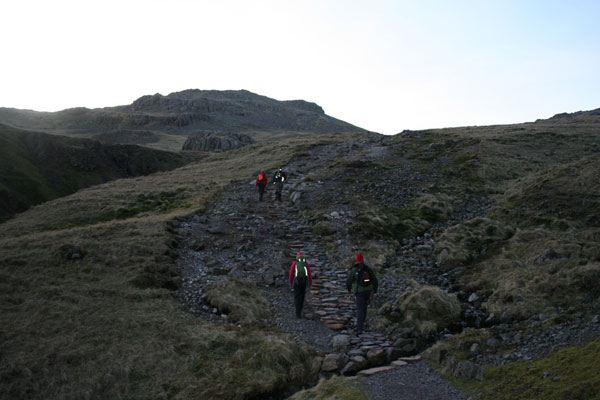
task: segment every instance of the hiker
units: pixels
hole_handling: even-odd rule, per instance
[[[262,170],[258,175],[256,179],[256,186],[258,187],[259,199],[261,201],[262,201],[264,192],[268,182],[268,178],[266,173]]]
[[[355,330],[356,334],[362,333],[367,312],[367,306],[369,302],[371,294],[376,295],[378,287],[378,282],[375,273],[368,265],[364,263],[364,258],[362,254],[356,254],[356,261],[350,271],[346,281],[346,286],[349,293],[354,293],[356,298],[357,318]]]
[[[280,168],[276,171],[276,172],[273,179],[273,182],[276,186],[276,200],[280,201],[281,203],[282,199],[283,182],[288,178],[287,177],[286,173]]]
[[[296,260],[292,263],[289,274],[289,283],[294,292],[294,299],[296,318],[302,318],[302,310],[304,303],[306,288],[312,286],[312,275],[309,264],[306,257],[302,252],[298,252],[296,256]]]

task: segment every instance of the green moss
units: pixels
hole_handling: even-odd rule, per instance
[[[557,351],[546,357],[533,361],[524,361],[498,367],[489,368],[484,371],[484,380],[480,385],[472,382],[466,385],[470,392],[478,393],[480,399],[539,399],[562,400],[585,400],[600,399],[600,339],[583,346],[574,346]]]

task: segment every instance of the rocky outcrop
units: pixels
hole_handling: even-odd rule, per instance
[[[98,109],[74,108],[52,113],[0,108],[0,123],[21,127],[25,129],[52,132],[73,133],[94,137],[101,134],[106,138],[115,139],[111,143],[122,143],[119,132],[127,132],[127,141],[132,139],[132,132],[145,132],[185,135],[202,130],[225,130],[237,132],[276,131],[322,133],[330,133],[364,131],[363,129],[326,115],[321,107],[316,104],[300,100],[280,101],[246,91],[185,90],[167,95],[158,94],[142,96],[129,105]]]
[[[189,150],[213,152],[220,152],[234,149],[254,143],[254,140],[247,135],[221,131],[200,131],[190,136],[183,145],[182,150]]]

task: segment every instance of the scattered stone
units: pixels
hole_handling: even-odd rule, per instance
[[[421,361],[422,357],[419,355],[414,355],[416,356],[406,357],[401,357],[397,359],[400,361],[404,361],[408,363],[414,363],[420,361]]]
[[[405,361],[399,360],[397,360],[392,362],[392,365],[396,367],[401,367],[409,364]]]
[[[468,301],[470,303],[471,303],[475,302],[481,298],[475,293],[473,293],[469,296]]]
[[[505,311],[506,312],[503,312],[500,318],[501,322],[507,324],[511,323],[513,320],[513,319],[512,315]]]
[[[394,369],[394,367],[390,366],[386,366],[382,367],[377,367],[364,370],[363,370],[357,373],[360,375],[367,376],[369,376],[382,372],[388,371]]]
[[[384,350],[380,348],[376,347],[367,351],[367,358],[369,365],[374,366],[376,366],[381,365],[386,363],[386,355]]]
[[[334,335],[331,341],[331,345],[334,351],[345,350],[350,344],[350,336],[348,335]]]
[[[457,364],[454,371],[453,376],[462,379],[470,379],[483,380],[483,372],[480,366],[472,362],[468,361],[462,361]]]
[[[343,355],[339,354],[330,354],[326,355],[322,364],[321,369],[326,372],[332,372],[340,370],[344,364],[344,359]]]
[[[473,343],[470,348],[469,351],[469,352],[472,357],[477,355],[480,354],[481,350],[481,345],[480,347],[479,343]]]

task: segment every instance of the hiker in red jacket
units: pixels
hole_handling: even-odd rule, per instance
[[[312,275],[309,264],[306,257],[302,252],[297,252],[296,259],[291,266],[289,276],[289,283],[294,292],[294,299],[296,318],[302,318],[302,310],[305,298],[306,288],[312,286]]]
[[[259,199],[261,201],[263,200],[263,196],[266,185],[267,187],[268,179],[267,174],[263,171],[261,171],[258,175],[256,179],[256,186],[258,187]]]

